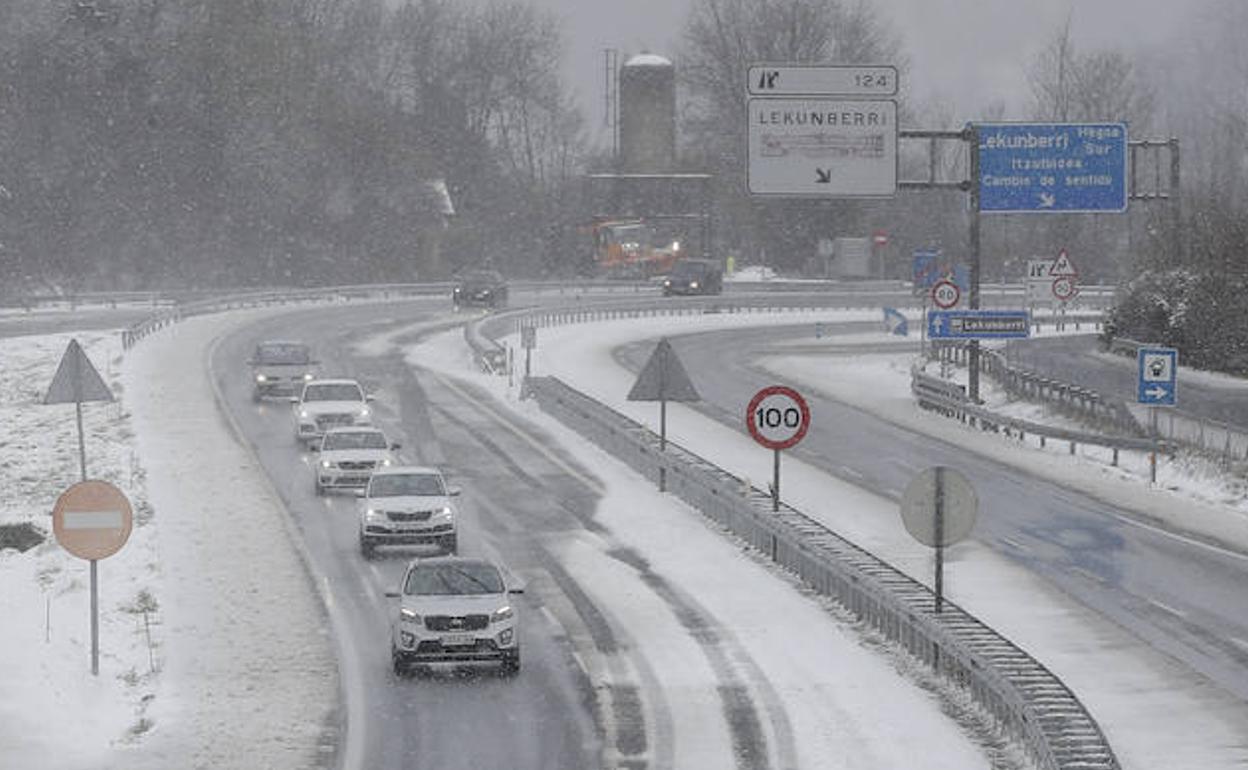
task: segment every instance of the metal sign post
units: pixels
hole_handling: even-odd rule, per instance
[[[132,529],[132,508],[127,498],[116,487],[103,481],[89,480],[73,485],[58,498],[53,511],[53,530],[58,543],[72,554],[90,562],[90,594],[91,666],[93,675],[99,675],[98,561],[116,553],[127,541]]]
[[[903,523],[908,533],[919,542],[934,549],[935,557],[934,590],[935,600],[934,607],[937,614],[943,612],[944,584],[943,572],[945,548],[966,538],[974,526],[978,512],[978,500],[974,488],[966,477],[954,469],[936,465],[918,474],[907,487],[900,506]]]
[[[668,400],[683,402],[697,402],[700,397],[667,338],[661,338],[627,396],[629,401],[658,401],[660,405],[660,455],[666,452],[666,404]],[[666,463],[660,459],[659,472],[659,491],[666,491]]]

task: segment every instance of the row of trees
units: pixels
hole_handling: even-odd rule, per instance
[[[8,0],[0,5],[0,282],[7,289],[52,284],[80,288],[306,283],[434,278],[509,248],[540,262],[546,226],[574,172],[581,131],[557,72],[561,44],[555,20],[520,1],[468,6],[448,0],[413,0],[398,6],[376,0]],[[446,180],[457,216],[447,219],[436,180]]]

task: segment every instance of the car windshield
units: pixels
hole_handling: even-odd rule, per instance
[[[361,449],[387,449],[387,442],[385,436],[379,431],[349,431],[347,432],[332,432],[327,434],[324,439],[324,449],[329,450]]]
[[[409,595],[476,595],[504,593],[504,585],[498,570],[490,564],[468,562],[416,566],[408,574],[404,592]]]
[[[375,476],[371,479],[368,493],[368,497],[423,496],[445,496],[446,492],[443,480],[440,475],[427,473],[391,474]]]
[[[476,286],[488,286],[501,284],[503,281],[501,274],[493,271],[475,271],[464,274],[462,281],[465,285]]]
[[[697,278],[709,273],[709,266],[704,263],[688,261],[677,262],[672,272],[673,277],[692,278]]]
[[[253,358],[255,363],[261,364],[284,365],[302,365],[310,363],[310,348],[306,345],[298,343],[265,343],[257,347]]]
[[[321,401],[364,401],[363,395],[358,385],[347,383],[337,384],[310,384],[305,389],[303,398],[304,402]]]

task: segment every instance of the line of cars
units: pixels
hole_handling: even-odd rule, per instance
[[[398,590],[387,594],[400,600],[391,630],[391,656],[395,674],[405,674],[413,666],[434,663],[498,662],[504,675],[515,675],[521,666],[516,612],[509,597],[522,590],[508,587],[499,569],[488,561],[458,557],[457,514],[450,500],[462,491],[448,484],[437,468],[403,464],[396,452],[402,448],[373,423],[372,398],[355,379],[320,377],[310,347],[297,341],[259,342],[250,360],[255,400],[277,399],[291,402],[296,444],[314,451],[313,484],[317,495],[348,488],[358,496],[359,548],[364,558],[372,558],[381,546],[434,546],[440,554],[436,558],[419,557],[410,561]]]

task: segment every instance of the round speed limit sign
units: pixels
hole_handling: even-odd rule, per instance
[[[949,280],[941,280],[932,285],[931,293],[933,302],[939,309],[950,309],[956,306],[960,299],[961,292],[957,284]]]
[[[1074,298],[1078,293],[1078,286],[1073,276],[1060,276],[1053,281],[1051,288],[1053,296],[1058,300],[1064,302]]]
[[[786,449],[795,445],[802,440],[810,425],[810,413],[808,405],[799,393],[787,386],[769,386],[757,392],[746,409],[746,423],[753,438],[764,447],[776,450]]]

